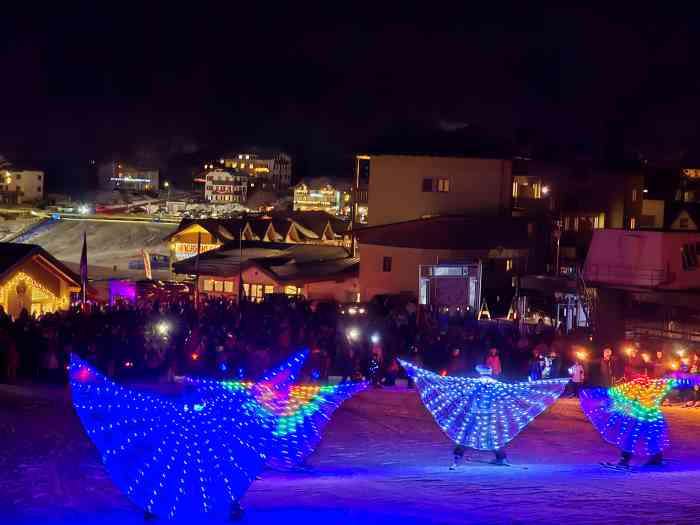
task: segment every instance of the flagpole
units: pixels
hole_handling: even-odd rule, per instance
[[[86,233],[84,230],[83,240],[83,244],[81,254],[80,266],[81,278],[81,301],[82,309],[85,310],[86,300],[87,300],[86,293],[88,277],[87,256],[87,252]]]
[[[195,306],[195,310],[199,315],[199,265],[201,246],[201,232],[198,232],[197,241],[197,250],[195,262],[195,288],[194,292]]]
[[[241,222],[239,230],[239,276],[238,299],[238,304],[240,308],[242,300],[243,291],[242,272],[242,256],[243,252],[242,241],[243,226]]]

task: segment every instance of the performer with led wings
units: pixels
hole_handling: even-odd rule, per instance
[[[700,377],[677,373],[671,377],[656,379],[642,376],[620,385],[609,388],[585,389],[580,394],[580,402],[582,410],[605,440],[621,448],[621,458],[617,464],[606,462],[601,463],[603,467],[625,469],[629,468],[632,455],[648,456],[647,466],[661,465],[663,461],[662,451],[669,446],[668,427],[661,409],[661,404],[666,396],[675,388],[689,388],[700,382]]]
[[[367,383],[362,382],[333,385],[313,385],[296,384],[299,372],[308,355],[308,350],[300,351],[278,368],[266,374],[255,383],[246,381],[221,381],[222,386],[232,391],[245,389],[254,397],[260,410],[267,417],[272,428],[271,441],[268,452],[267,465],[276,468],[291,469],[303,464],[305,460],[315,449],[321,439],[321,433],[328,422],[332,413],[348,398],[367,387]]]
[[[568,379],[552,379],[510,384],[499,381],[491,377],[491,369],[484,366],[477,366],[480,377],[476,378],[443,376],[417,367],[405,361],[400,361],[410,377],[414,378],[424,404],[441,428],[457,445],[454,451],[454,462],[449,470],[454,470],[468,448],[494,451],[496,458],[492,463],[498,465],[508,465],[504,448],[525,426],[557,400],[568,383]]]
[[[187,379],[182,392],[172,395],[136,391],[116,384],[76,356],[71,357],[70,376],[74,407],[88,435],[102,455],[103,463],[116,485],[149,516],[178,519],[241,517],[240,499],[267,462],[290,466],[312,451],[320,438],[320,431],[335,408],[345,399],[366,385],[361,384],[332,387],[313,387],[305,391],[292,384],[304,355],[299,353],[287,363],[256,383],[234,385],[211,380]]]

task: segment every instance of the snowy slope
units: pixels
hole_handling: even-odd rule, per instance
[[[600,469],[597,461],[617,458],[617,450],[603,442],[581,413],[575,400],[561,400],[517,437],[507,450],[514,467],[494,467],[479,463],[467,463],[455,472],[448,472],[452,446],[424,410],[414,390],[365,391],[342,406],[328,426],[324,440],[309,462],[315,469],[310,473],[285,473],[266,471],[253,485],[243,501],[247,511],[244,523],[398,523],[402,524],[455,523],[587,523],[606,524],[639,523],[696,523],[700,490],[700,409],[666,408],[671,430],[671,464],[665,471],[620,473]],[[107,479],[94,448],[83,434],[67,398],[66,390],[40,391],[0,386],[0,509],[10,509],[6,523],[87,524],[142,524],[144,518]],[[488,460],[490,455],[479,452],[472,457]]]
[[[169,247],[162,239],[174,231],[178,225],[153,223],[93,221],[89,220],[61,220],[49,229],[32,238],[30,242],[41,246],[54,256],[75,269],[80,260],[83,232],[87,233],[88,259],[91,270],[90,277],[127,276],[143,278],[143,271],[128,271],[128,261],[141,258],[141,250],[145,248],[154,254],[169,255]],[[154,272],[156,278],[166,277],[158,275]],[[112,271],[116,264],[117,272]]]

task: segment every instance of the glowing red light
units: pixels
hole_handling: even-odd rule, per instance
[[[446,370],[442,370],[440,373],[440,374],[442,377],[446,377],[447,376],[447,372]]]
[[[197,360],[199,358],[199,354],[195,353],[192,353],[191,355],[191,359],[193,360]]]
[[[90,370],[86,367],[81,367],[77,374],[76,375],[77,379],[82,382],[87,381],[90,379]]]

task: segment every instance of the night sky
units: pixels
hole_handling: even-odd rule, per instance
[[[533,151],[676,158],[697,147],[700,115],[700,71],[692,60],[699,56],[696,13],[662,13],[635,3],[632,9],[535,9],[527,1],[518,9],[477,7],[472,1],[450,10],[444,2],[424,2],[422,8],[379,2],[361,5],[351,2],[322,4],[258,2],[243,8],[233,1],[206,8],[197,3],[149,3],[149,7],[132,9],[125,3],[76,7],[61,2],[59,10],[3,16],[0,61],[2,66],[0,152],[18,165],[54,170],[55,176],[69,181],[72,167],[116,154],[153,158],[163,168],[183,153],[214,153],[248,144],[285,148],[297,159],[297,176],[347,175],[352,171],[351,153],[378,138],[418,129],[449,128],[467,125],[534,147]]]

